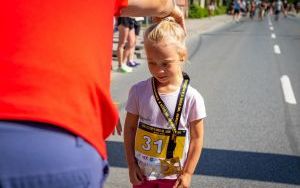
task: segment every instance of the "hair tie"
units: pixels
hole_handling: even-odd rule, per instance
[[[164,18],[160,21],[164,21],[175,22],[175,19],[173,17],[169,16]]]

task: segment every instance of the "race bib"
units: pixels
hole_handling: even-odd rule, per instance
[[[167,154],[167,150],[169,142],[169,139],[172,134],[172,133],[171,129],[164,129],[150,126],[141,122],[140,122],[138,127],[137,130],[135,140],[135,150],[141,153],[150,157],[161,158],[165,159]],[[182,158],[184,146],[185,144],[185,139],[186,131],[184,130],[178,130],[177,132],[176,145],[174,152],[174,157],[178,157],[180,159]]]

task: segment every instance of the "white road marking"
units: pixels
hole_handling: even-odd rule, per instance
[[[276,37],[276,36],[273,32],[271,35],[271,38],[275,39]]]
[[[272,23],[270,17],[268,17],[268,22],[271,27],[272,25]]]
[[[278,44],[274,45],[274,52],[277,54],[281,54],[281,51],[278,45],[276,45]]]
[[[271,26],[270,29],[272,31],[275,29]]]
[[[289,77],[287,75],[283,75],[280,80],[281,80],[281,83],[284,96],[286,102],[290,104],[297,104],[295,97],[290,81]]]

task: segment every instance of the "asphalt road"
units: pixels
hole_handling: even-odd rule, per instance
[[[300,187],[300,53],[300,19],[296,17],[281,18],[278,22],[266,17],[264,21],[251,21],[245,18],[239,23],[231,23],[218,30],[200,35],[195,35],[188,40],[189,58],[185,68],[191,79],[191,85],[197,89],[204,97],[208,116],[205,121],[205,142],[203,152],[192,181],[192,187]],[[128,180],[122,137],[118,136],[113,136],[107,141],[111,171],[106,183],[106,188],[125,187],[131,187]],[[125,114],[124,108],[130,86],[139,81],[149,77],[145,60],[143,64],[132,73],[124,75],[120,73],[113,73],[112,93],[113,97],[119,104],[122,121]]]

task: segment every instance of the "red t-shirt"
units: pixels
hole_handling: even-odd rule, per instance
[[[112,131],[117,121],[118,115],[110,96],[110,75],[112,51],[113,16],[119,12],[120,8],[127,5],[127,0],[110,0],[70,1],[56,0],[46,1],[29,0],[23,1],[15,0],[1,1],[0,13],[0,120],[24,120],[48,123],[61,127],[73,133],[82,137],[92,144],[105,159],[107,157],[104,140]]]

